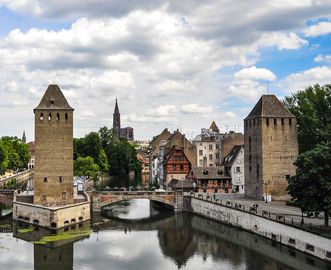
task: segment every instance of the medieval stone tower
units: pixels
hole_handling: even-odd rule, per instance
[[[117,99],[116,100],[115,107],[113,115],[113,131],[115,135],[119,138],[121,134],[121,129],[120,114],[118,106]]]
[[[74,204],[73,191],[73,113],[74,109],[69,105],[58,85],[49,85],[43,97],[38,106],[34,109],[35,119],[35,157],[34,204],[53,205]]]
[[[284,106],[275,95],[263,95],[250,113],[244,120],[244,134],[245,154],[244,158],[245,168],[245,195],[252,198],[261,199],[266,194],[272,196],[272,200],[285,200],[288,196],[286,190],[288,178],[296,173],[296,169],[294,164],[298,155],[297,122],[295,116],[289,111]]]

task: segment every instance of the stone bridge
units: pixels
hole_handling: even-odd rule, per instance
[[[34,175],[34,169],[30,169],[30,170],[23,171],[6,178],[0,179],[0,187],[3,188],[4,184],[5,184],[12,180],[12,179],[16,179],[18,184],[21,184],[26,182],[33,181]]]
[[[95,191],[92,195],[92,205],[93,203],[92,209],[96,212],[101,212],[102,208],[108,205],[122,201],[127,201],[133,199],[148,199],[152,201],[160,203],[172,208],[176,211],[182,211],[183,197],[181,193],[171,192],[144,191],[125,191],[121,192],[107,191],[101,191],[99,192]]]

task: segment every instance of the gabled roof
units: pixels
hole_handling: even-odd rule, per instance
[[[163,162],[164,164],[167,163],[167,162],[170,158],[175,150],[177,150],[181,152],[182,152],[183,155],[190,164],[190,161],[189,160],[182,149],[177,148],[177,147],[175,144],[171,149],[170,147],[170,151],[164,153],[164,158]]]
[[[230,153],[225,157],[223,165],[226,167],[231,167],[233,164],[236,158],[240,152],[240,150],[245,146],[243,145],[235,145],[232,149]]]
[[[244,119],[248,119],[258,117],[295,117],[283,104],[275,95],[262,95],[261,97],[247,117]]]
[[[218,127],[215,122],[216,121],[213,121],[209,129],[213,130],[214,132],[219,133],[220,131]]]
[[[230,179],[230,176],[228,176],[224,166],[210,167],[206,166],[204,167],[192,167],[192,171],[195,178],[201,180],[205,179],[208,180],[215,179],[213,180],[222,179]]]
[[[46,90],[39,104],[34,110],[69,110],[73,111],[74,110],[68,103],[58,85],[54,84],[50,84]]]

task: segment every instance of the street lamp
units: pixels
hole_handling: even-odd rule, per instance
[[[269,185],[268,181],[265,181],[264,185],[265,183],[265,203],[268,203],[268,199],[266,198],[268,198],[267,187],[268,183]]]

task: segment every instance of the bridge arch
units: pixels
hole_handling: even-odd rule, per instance
[[[178,201],[178,195],[174,192],[165,192],[145,191],[123,192],[111,192],[113,191],[106,192],[94,192],[92,197],[93,207],[93,211],[99,212],[105,207],[109,205],[123,201],[128,201],[134,199],[147,199],[153,202],[160,203],[175,210],[177,209]]]

